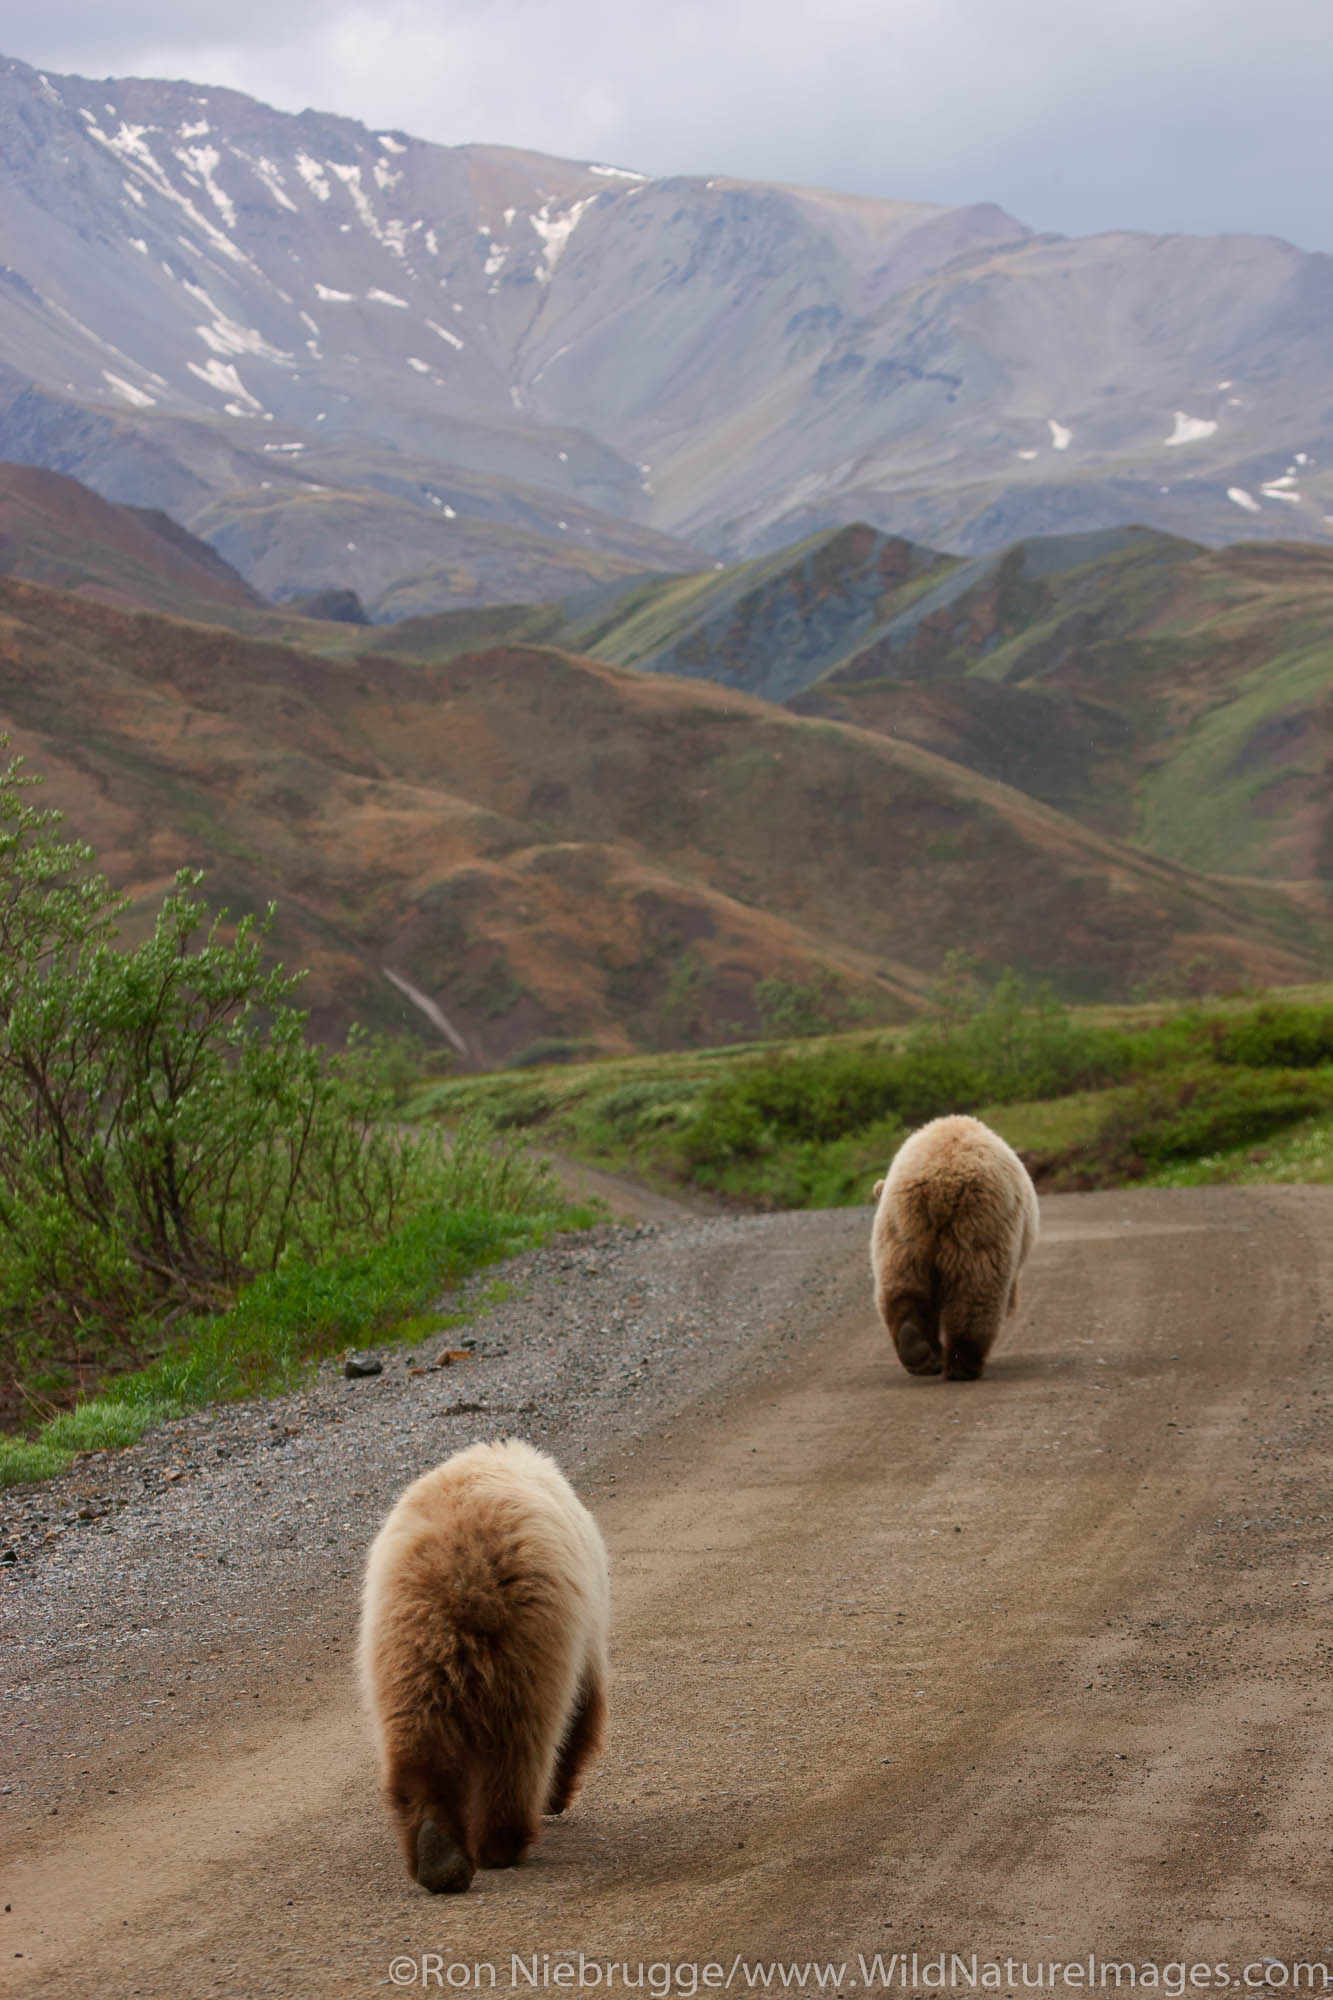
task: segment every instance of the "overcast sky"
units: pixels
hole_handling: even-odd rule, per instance
[[[236,88],[290,111],[316,106],[448,144],[483,140],[628,165],[650,173],[707,172],[830,186],[864,194],[941,202],[997,201],[1031,226],[1078,234],[1117,226],[1158,231],[1278,233],[1305,248],[1333,250],[1333,0],[731,0],[210,0],[0,0],[0,51],[52,72],[179,77]]]

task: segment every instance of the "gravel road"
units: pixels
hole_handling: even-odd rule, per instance
[[[351,1383],[330,1366],[305,1394],[194,1417],[5,1504],[0,1524],[6,1754],[0,1794],[0,1993],[365,1995],[426,1978],[496,1986],[566,1985],[561,1951],[622,1964],[720,1965],[744,1991],[758,1963],[846,1962],[823,1990],[850,1993],[876,1981],[857,1956],[918,1951],[916,1973],[880,1963],[895,1993],[929,1990],[929,1955],[1223,1963],[1282,1991],[1285,1960],[1333,1959],[1330,1625],[1333,1190],[1251,1189],[1051,1198],[1021,1308],[980,1385],[916,1381],[902,1373],[868,1303],[868,1212],[634,1221],[550,1246],[505,1269],[508,1296],[471,1325]],[[584,1793],[519,1872],[481,1875],[465,1899],[431,1899],[408,1882],[378,1800],[349,1670],[357,1583],[372,1529],[406,1479],[462,1444],[506,1430],[552,1448],[604,1522],[617,1607],[611,1744]],[[460,1337],[476,1342],[470,1358],[414,1373]]]

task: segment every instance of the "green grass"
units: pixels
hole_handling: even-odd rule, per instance
[[[1152,851],[1219,874],[1268,874],[1267,856],[1272,833],[1268,815],[1255,810],[1254,800],[1284,779],[1318,783],[1324,755],[1312,718],[1326,696],[1333,655],[1326,635],[1305,650],[1295,650],[1289,640],[1278,658],[1270,655],[1176,740],[1170,757],[1143,779],[1138,800],[1137,840]],[[1246,747],[1268,722],[1308,712],[1312,725],[1303,738],[1297,734],[1280,762],[1273,754],[1248,763]]]
[[[1072,1092],[1053,1100],[982,1106],[975,1114],[1002,1136],[1014,1149],[1027,1156],[1081,1149],[1092,1141],[1117,1094],[1113,1089]]]
[[[973,1110],[1021,1152],[1044,1187],[1105,1187],[1199,1179],[1324,1178],[1325,1108],[1333,1108],[1333,989],[1315,986],[1276,995],[1233,995],[1203,1003],[1064,1009],[1026,1004],[1012,986],[950,1030],[861,1030],[822,1038],[451,1079],[428,1089],[409,1108],[411,1115],[454,1118],[475,1105],[498,1122],[587,1164],[633,1174],[658,1188],[688,1187],[742,1208],[821,1207],[863,1203],[909,1127],[944,1110]]]
[[[154,1423],[204,1404],[291,1388],[320,1356],[370,1341],[421,1341],[459,1321],[434,1309],[440,1293],[467,1275],[539,1241],[557,1227],[586,1226],[592,1213],[562,1209],[553,1181],[524,1154],[519,1137],[660,1187],[691,1186],[741,1208],[830,1207],[865,1203],[907,1128],[942,1109],[972,1109],[1025,1155],[1043,1187],[1190,1186],[1235,1183],[1333,1182],[1333,986],[1201,1003],[1073,1010],[1028,1004],[1011,986],[949,1028],[859,1031],[820,1038],[502,1072],[430,1083],[403,1110],[407,1119],[439,1119],[460,1132],[458,1201],[417,1216],[379,1247],[314,1266],[294,1263],[252,1284],[230,1312],[178,1328],[169,1352],[49,1421],[34,1438],[0,1439],[0,1485],[50,1476],[83,1452],[130,1444]]]
[[[34,1439],[0,1438],[0,1486],[45,1477],[66,1468],[79,1453],[134,1444],[152,1425],[205,1405],[284,1391],[298,1385],[318,1358],[372,1341],[418,1342],[461,1322],[463,1315],[426,1310],[433,1300],[473,1272],[539,1243],[556,1228],[587,1227],[598,1217],[594,1209],[561,1207],[554,1196],[550,1206],[534,1212],[503,1213],[477,1208],[431,1210],[415,1218],[384,1243],[360,1255],[313,1266],[298,1262],[254,1282],[229,1312],[188,1322],[180,1329],[170,1351],[146,1368],[114,1379],[99,1394],[48,1421]]]
[[[548,1168],[512,1139],[497,1138],[489,1121],[466,1115],[455,1123],[447,1165],[432,1203],[409,1218],[382,1242],[313,1263],[294,1257],[244,1288],[228,1311],[176,1321],[164,1350],[147,1365],[112,1377],[71,1409],[52,1414],[34,1436],[0,1437],[0,1486],[47,1476],[66,1468],[79,1453],[130,1445],[154,1424],[208,1404],[282,1392],[298,1384],[319,1358],[368,1341],[414,1343],[461,1323],[465,1314],[440,1311],[437,1300],[471,1274],[539,1243],[556,1230],[590,1227],[601,1215],[597,1205],[569,1206]],[[470,1307],[479,1311],[501,1294],[494,1286]]]
[[[1333,1184],[1333,1112],[1297,1123],[1257,1144],[1249,1143],[1179,1162],[1150,1176],[1148,1185],[1177,1187],[1223,1185]]]

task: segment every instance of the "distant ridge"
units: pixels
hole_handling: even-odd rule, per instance
[[[1333,537],[1333,260],[1266,237],[1039,236],[990,203],[948,208],[694,175],[664,179],[502,147],[443,147],[311,111],[290,117],[232,91],[142,79],[83,80],[0,60],[0,455],[74,474],[109,499],[162,508],[210,543],[269,598],[354,589],[375,623],[500,601],[544,602],[633,577],[755,557],[855,521],[912,544],[972,556],[1037,537],[1137,523],[1196,542]]]

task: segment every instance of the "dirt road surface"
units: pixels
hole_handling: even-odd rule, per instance
[[[1020,1991],[1040,1961],[1225,1963],[1234,1989],[1296,1990],[1290,1960],[1333,1962],[1333,1689],[1330,1685],[1333,1482],[1333,1190],[1254,1189],[1049,1199],[1022,1306],[979,1385],[909,1379],[868,1307],[868,1210],[822,1216],[794,1242],[789,1278],[819,1299],[804,1342],[689,1416],[618,1472],[614,1439],[585,1490],[608,1534],[616,1600],[612,1739],[586,1790],[519,1871],[482,1873],[466,1898],[431,1898],[409,1884],[380,1806],[349,1672],[355,1577],[333,1579],[308,1622],[300,1671],[238,1629],[205,1708],[182,1677],[153,1708],[130,1686],[113,1749],[88,1749],[76,1687],[26,1758],[22,1801],[0,1846],[0,1991],[30,1995],[337,1996],[423,1988],[430,1990],[546,1990],[584,1989],[606,1992],[605,1964],[674,1968],[675,1990],[762,1989],[762,1967],[832,1963],[823,1992],[862,1993],[882,1975],[896,1993],[928,1991],[939,1952],[1013,1961],[998,1990]],[[753,1251],[772,1262],[771,1227]]]

